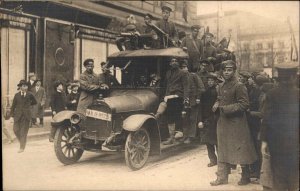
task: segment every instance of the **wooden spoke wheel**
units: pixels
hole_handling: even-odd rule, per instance
[[[66,165],[72,164],[78,161],[81,157],[83,153],[83,150],[78,148],[74,147],[73,140],[76,133],[76,131],[75,127],[69,126],[65,126],[67,127],[58,127],[58,128],[55,135],[54,143],[54,147],[55,153],[59,161]]]
[[[129,134],[126,141],[125,150],[125,155],[126,163],[129,168],[133,170],[138,170],[142,168],[144,166],[148,159],[150,150],[150,139],[148,131],[144,128],[142,128],[138,130]]]

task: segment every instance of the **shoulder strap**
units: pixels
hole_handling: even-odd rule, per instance
[[[200,52],[198,48],[194,39],[192,38],[191,37],[192,41],[192,42],[195,48],[198,52]]]

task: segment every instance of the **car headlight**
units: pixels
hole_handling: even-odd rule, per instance
[[[73,124],[78,124],[81,120],[81,118],[79,114],[73,114],[70,119],[70,122]]]

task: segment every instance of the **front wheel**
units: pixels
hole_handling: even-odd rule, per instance
[[[69,126],[65,126],[67,127],[59,127],[56,132],[54,142],[54,147],[55,153],[59,161],[66,165],[72,164],[78,161],[81,157],[83,153],[83,150],[75,147],[74,146],[73,142],[76,131],[75,127]]]
[[[133,170],[138,170],[142,168],[144,166],[148,159],[150,150],[150,139],[148,131],[144,128],[142,128],[138,130],[129,134],[126,141],[125,150],[125,157],[126,163],[129,168]]]

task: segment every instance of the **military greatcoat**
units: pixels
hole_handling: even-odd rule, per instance
[[[217,90],[218,94],[218,99],[220,111],[220,116],[217,125],[218,152],[218,158],[219,162],[234,164],[251,164],[256,161],[257,157],[254,146],[253,140],[252,140],[248,126],[245,112],[249,106],[249,101],[246,88],[243,84],[238,82],[236,78],[232,78],[231,80],[227,81],[219,86]]]
[[[77,111],[83,113],[81,114],[85,114],[86,109],[93,101],[97,96],[96,91],[97,90],[100,88],[100,83],[98,74],[92,73],[91,74],[86,71],[80,75],[80,86],[81,92],[77,108]]]

